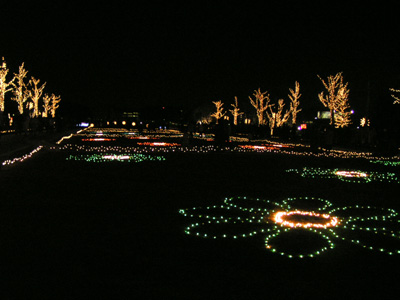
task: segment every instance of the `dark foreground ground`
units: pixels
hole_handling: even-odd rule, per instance
[[[354,184],[337,181],[304,179],[292,174],[284,173],[285,169],[307,166],[342,167],[372,167],[364,161],[310,158],[272,154],[167,154],[165,162],[121,163],[94,164],[66,161],[67,152],[43,151],[31,159],[0,171],[1,196],[0,201],[0,276],[1,282],[0,299],[209,299],[364,299],[388,299],[399,292],[400,256],[391,256],[358,248],[354,244],[338,243],[338,247],[314,259],[294,260],[266,251],[262,237],[240,240],[210,240],[184,235],[184,229],[191,221],[177,213],[180,208],[220,204],[225,196],[254,196],[278,201],[288,197],[305,196],[321,197],[339,205],[364,204],[400,209],[398,184]]]

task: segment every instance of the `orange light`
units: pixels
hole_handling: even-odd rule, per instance
[[[138,145],[151,146],[161,146],[168,147],[177,146],[181,146],[180,144],[174,143],[158,142],[141,142],[143,143],[138,143]]]
[[[338,176],[349,177],[363,178],[368,177],[368,174],[363,172],[355,171],[336,171],[335,174],[336,175]]]
[[[82,141],[115,141],[115,139],[105,138],[90,138],[86,139],[82,139]]]
[[[312,212],[304,211],[299,211],[290,211],[289,212],[281,211],[275,213],[272,218],[276,223],[286,227],[297,228],[301,227],[302,228],[322,228],[333,227],[337,225],[339,221],[336,217],[333,217],[327,214],[320,214]],[[291,216],[313,217],[315,218],[322,219],[322,222],[310,222],[292,221],[286,220],[284,219]]]

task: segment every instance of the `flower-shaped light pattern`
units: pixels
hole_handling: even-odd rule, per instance
[[[288,198],[278,203],[269,200],[247,197],[224,198],[224,204],[205,207],[195,207],[188,209],[182,209],[178,211],[184,216],[196,220],[185,229],[186,234],[210,239],[229,238],[235,239],[252,237],[263,234],[265,242],[265,248],[273,252],[292,258],[314,257],[323,253],[328,250],[335,248],[335,240],[340,241],[344,240],[370,250],[376,250],[390,255],[395,254],[400,254],[400,235],[398,235],[398,227],[397,213],[394,209],[380,208],[368,206],[358,206],[334,207],[332,203],[323,199],[311,197]],[[375,226],[370,223],[375,222]]]
[[[65,159],[67,160],[80,161],[99,163],[115,161],[120,162],[132,162],[137,163],[145,161],[164,161],[166,157],[162,156],[155,156],[143,154],[136,153],[136,154],[131,153],[129,154],[119,154],[105,153],[103,154],[99,154],[77,155],[71,155]]]
[[[285,172],[293,172],[298,174],[303,177],[308,178],[320,178],[335,179],[339,179],[346,182],[357,183],[369,183],[373,181],[382,182],[394,182],[398,183],[400,182],[396,174],[388,172],[384,172],[368,171],[368,172],[357,170],[341,169],[337,168],[333,169],[313,168],[305,167],[301,169],[289,169]]]

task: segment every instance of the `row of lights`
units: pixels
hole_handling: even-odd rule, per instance
[[[4,166],[11,165],[18,162],[22,162],[29,158],[30,158],[35,154],[40,151],[43,147],[44,146],[38,146],[38,147],[31,151],[31,152],[20,157],[15,158],[3,161],[2,164]]]
[[[291,172],[296,173],[303,177],[310,178],[339,179],[346,182],[355,183],[369,183],[373,181],[382,182],[389,182],[400,183],[398,178],[395,173],[387,172],[372,172],[374,171],[365,172],[357,170],[328,169],[318,168],[311,168],[305,167],[301,169],[289,169],[285,172]]]
[[[113,161],[122,162],[132,162],[137,163],[145,161],[162,161],[167,160],[162,156],[153,156],[141,154],[117,154],[113,153],[111,154],[103,154],[81,155],[71,155],[65,159],[71,161],[82,161],[96,163],[100,163]]]

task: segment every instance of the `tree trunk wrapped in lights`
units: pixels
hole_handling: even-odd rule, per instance
[[[22,63],[22,64],[19,68],[19,73],[17,74],[14,73],[14,80],[16,81],[16,85],[14,82],[13,84],[15,88],[13,91],[14,97],[11,98],[12,100],[17,102],[18,106],[19,114],[23,114],[24,107],[23,106],[26,101],[27,101],[29,94],[26,89],[26,84],[25,86],[24,80],[28,72],[29,71],[26,71],[24,67],[24,63]]]
[[[223,105],[222,101],[215,101],[217,102],[213,102],[216,107],[216,112],[210,115],[216,119],[216,124],[218,124],[219,119],[223,117],[226,113],[227,112],[223,112]]]
[[[231,104],[231,106],[234,108],[231,110],[229,110],[234,118],[234,125],[237,125],[238,117],[243,114],[243,112],[239,112],[240,110],[238,106],[238,100],[236,96],[235,97],[235,104]]]
[[[337,107],[334,115],[335,125],[336,128],[341,128],[346,127],[351,124],[351,111],[347,111],[350,107],[350,106],[348,102],[349,91],[347,88],[347,83],[346,85],[339,88],[337,95]]]
[[[52,118],[55,118],[56,111],[59,107],[58,103],[61,101],[61,96],[55,96],[53,93],[51,96],[51,112]]]
[[[12,89],[14,78],[9,82],[6,81],[6,77],[9,71],[7,68],[6,61],[5,63],[4,58],[2,58],[2,64],[0,68],[0,111],[3,112],[4,112],[5,106],[5,94],[10,91],[12,91]]]
[[[303,109],[298,109],[299,105],[300,104],[299,99],[301,96],[300,91],[300,87],[298,82],[296,80],[295,84],[295,88],[294,90],[290,88],[289,89],[290,94],[288,96],[291,102],[290,105],[290,109],[292,117],[292,124],[295,125],[297,121],[297,114]]]
[[[349,90],[348,87],[348,83],[344,84],[343,80],[342,71],[334,76],[329,75],[326,83],[319,75],[318,77],[322,82],[327,92],[326,96],[322,91],[318,96],[322,104],[330,110],[330,125],[335,124],[335,127],[343,127],[347,126],[351,123],[350,118],[350,112],[347,112],[344,110],[350,108],[348,101]],[[334,116],[337,112],[340,116]]]
[[[254,91],[253,95],[255,99],[252,99],[249,95],[250,102],[251,104],[256,110],[258,121],[258,126],[260,126],[265,124],[264,117],[264,111],[266,111],[271,105],[269,104],[270,100],[270,97],[267,91],[266,91],[262,93],[259,87],[259,89]]]
[[[395,104],[400,104],[400,97],[393,94],[390,95],[396,100],[392,103]],[[397,93],[400,93],[400,90],[396,89],[390,88],[390,91]]]
[[[283,109],[285,105],[283,99],[279,99],[278,102],[277,111],[273,111],[271,107],[275,105],[270,105],[269,108],[269,113],[267,110],[267,117],[269,121],[270,133],[272,137],[274,130],[274,128],[276,128],[281,127],[283,124],[287,122],[291,114],[291,109],[287,110],[284,114]]]
[[[39,108],[39,100],[42,95],[44,87],[45,87],[46,83],[42,84],[39,88],[38,85],[40,81],[40,80],[33,77],[31,77],[31,79],[29,82],[30,85],[32,85],[32,90],[29,91],[29,97],[32,99],[34,112],[33,113],[33,117],[37,117],[40,115]]]
[[[53,98],[46,93],[43,97],[43,110],[42,117],[47,118],[51,109],[51,99]]]

